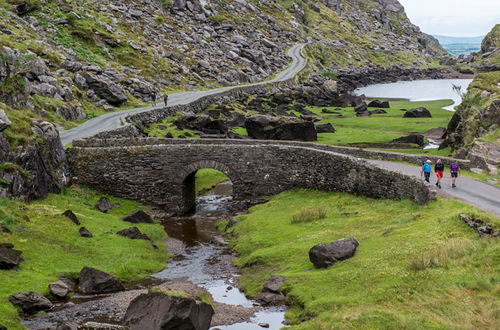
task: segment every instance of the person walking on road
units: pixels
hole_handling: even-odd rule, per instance
[[[431,166],[432,162],[429,160],[428,160],[424,163],[423,164],[421,170],[421,177],[422,175],[425,177],[425,181],[428,183],[430,183]]]
[[[438,159],[434,168],[437,178],[436,186],[440,189],[441,189],[441,184],[440,184],[443,177],[444,169],[444,165],[441,160],[442,159]]]
[[[164,104],[165,107],[167,107],[168,99],[169,95],[168,97],[168,94],[165,93],[163,96]]]
[[[157,96],[155,92],[154,91],[151,95],[152,106],[155,107],[156,107],[157,103],[156,102]]]
[[[456,160],[453,160],[450,165],[450,169],[452,184],[452,188],[455,188],[456,186],[456,181],[458,177],[458,172],[460,171],[460,167],[457,162]]]

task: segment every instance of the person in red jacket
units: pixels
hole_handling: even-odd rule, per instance
[[[441,184],[440,184],[443,177],[444,169],[444,165],[441,160],[442,159],[438,159],[434,168],[437,178],[436,186],[440,189],[441,189]]]

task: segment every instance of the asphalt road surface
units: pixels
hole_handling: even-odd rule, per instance
[[[284,70],[279,73],[273,79],[251,84],[226,87],[203,91],[182,92],[169,94],[168,106],[187,104],[192,102],[204,96],[217,94],[244,86],[252,86],[269,84],[270,83],[284,81],[292,78],[302,70],[307,63],[307,59],[301,53],[305,44],[296,44],[288,52],[288,56],[292,58],[292,63]],[[109,113],[89,120],[78,127],[60,132],[62,144],[66,145],[74,140],[89,137],[104,131],[112,130],[120,127],[125,123],[124,118],[129,115],[151,110],[153,106],[144,107]],[[157,108],[161,108],[160,104]]]
[[[451,178],[450,173],[445,173],[442,183],[442,189],[438,189],[435,185],[436,177],[433,172],[431,176],[431,187],[436,188],[439,196],[455,199],[484,211],[500,218],[500,189],[492,185],[477,180],[462,176],[458,176],[456,189],[451,187]],[[386,161],[372,160],[368,160],[370,163],[383,168],[409,175],[413,175],[420,178],[420,167]]]

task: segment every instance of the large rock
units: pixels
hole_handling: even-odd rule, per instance
[[[105,197],[101,197],[96,203],[95,206],[98,210],[104,213],[107,213],[113,206],[109,199]]]
[[[12,269],[18,266],[23,260],[21,256],[22,252],[17,250],[13,249],[13,245],[9,244],[4,244],[0,245],[0,269]]]
[[[385,108],[390,108],[390,105],[388,101],[372,100],[368,105],[368,107]]]
[[[134,223],[152,223],[154,222],[150,215],[141,210],[136,211],[122,219],[124,220],[123,221]]]
[[[82,74],[89,88],[93,90],[100,98],[105,99],[108,103],[113,105],[118,106],[124,103],[127,99],[122,89],[106,75],[98,75],[86,72]]]
[[[281,290],[281,286],[283,285],[285,279],[281,276],[271,276],[271,278],[265,283],[261,292],[256,298],[257,301],[264,305],[279,305],[285,303],[285,296]]]
[[[79,283],[79,289],[81,293],[88,294],[96,294],[113,292],[120,291],[124,290],[125,288],[122,283],[115,278],[111,274],[92,268],[88,267],[84,267],[80,272]]]
[[[143,233],[136,227],[131,227],[117,232],[117,236],[118,235],[132,239],[138,239],[151,240],[149,236]]]
[[[83,227],[82,226],[79,230],[79,233],[81,237],[88,238],[92,238],[93,236],[93,235],[87,228]]]
[[[317,133],[333,133],[336,131],[332,124],[330,123],[325,123],[327,124],[322,124],[316,125],[316,129]]]
[[[47,311],[53,308],[53,304],[45,297],[37,293],[29,291],[31,292],[25,292],[14,294],[9,297],[9,301],[16,306],[20,307],[24,313],[29,314],[35,314],[41,311]]]
[[[245,124],[248,134],[251,138],[258,139],[281,140],[317,141],[317,133],[314,125],[312,122],[306,121],[291,117],[274,117],[263,115],[255,115],[246,119]]]
[[[403,118],[431,118],[432,116],[428,109],[427,109],[424,107],[418,107],[420,108],[416,108],[408,110],[404,113]]]
[[[68,294],[68,293],[72,291],[72,288],[69,286],[67,282],[62,280],[58,280],[49,284],[49,290],[50,294],[57,298],[62,299],[66,298]]]
[[[130,304],[123,320],[123,325],[127,326],[132,330],[145,330],[143,329],[154,330],[167,329],[204,330],[209,329],[214,310],[211,306],[205,303],[186,298],[171,296],[158,292],[156,293],[142,294],[135,298]]]
[[[425,144],[425,139],[423,135],[419,134],[413,134],[411,135],[405,136],[392,140],[393,143],[405,143],[416,144],[420,146],[424,146]]]
[[[309,254],[309,258],[316,268],[325,268],[330,266],[334,264],[338,261],[344,260],[353,256],[356,250],[359,245],[358,241],[354,238],[344,238],[331,243],[325,244],[320,244],[316,245],[310,249]]]
[[[75,214],[70,210],[66,210],[63,214],[63,216],[64,216],[70,220],[76,225],[80,225],[80,222]]]

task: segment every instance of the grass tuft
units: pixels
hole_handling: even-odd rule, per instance
[[[321,207],[317,208],[309,208],[303,209],[296,213],[292,216],[291,223],[295,224],[300,223],[306,223],[311,222],[325,218],[327,214],[327,209],[324,207]]]

